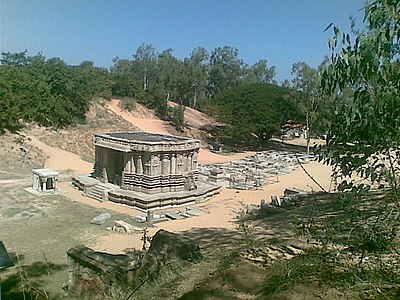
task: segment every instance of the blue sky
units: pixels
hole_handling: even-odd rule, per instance
[[[291,68],[294,62],[304,61],[314,67],[320,63],[324,55],[329,53],[327,42],[332,33],[322,31],[332,22],[349,31],[349,16],[354,16],[361,25],[363,15],[362,8],[364,1],[359,0],[164,0],[0,0],[0,47],[2,52],[20,52],[27,49],[30,56],[42,51],[47,58],[59,57],[69,64],[75,65],[87,60],[93,61],[96,66],[110,67],[114,57],[130,59],[142,43],[151,44],[160,52],[169,48],[173,48],[173,54],[180,59],[189,56],[194,48],[203,47],[210,52],[217,47],[232,46],[239,50],[240,56],[246,63],[251,64],[260,59],[267,59],[269,66],[276,65],[278,82],[291,77]]]

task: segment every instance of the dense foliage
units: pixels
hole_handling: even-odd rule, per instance
[[[267,67],[267,62],[264,58],[250,67],[239,58],[239,51],[235,48],[227,46],[217,48],[210,53],[203,48],[195,48],[189,57],[180,60],[174,56],[170,48],[159,53],[152,45],[142,44],[133,56],[133,60],[116,58],[110,70],[96,67],[91,61],[86,61],[77,66],[70,66],[58,58],[47,59],[41,54],[29,57],[26,51],[18,53],[2,53],[0,69],[0,131],[7,129],[17,129],[23,121],[34,121],[41,125],[57,128],[76,124],[84,121],[86,112],[93,97],[101,97],[110,98],[111,96],[134,100],[154,110],[159,117],[172,122],[181,130],[184,126],[182,119],[182,112],[184,106],[199,107],[201,103],[207,102],[225,89],[244,83],[257,83],[274,82],[275,67]],[[170,109],[167,101],[173,101],[183,106],[178,109]]]
[[[270,84],[246,84],[225,90],[216,98],[210,106],[211,111],[213,111],[221,122],[227,124],[223,130],[224,142],[238,146],[264,146],[272,135],[281,133],[281,126],[288,120],[296,116],[296,111],[291,98],[293,92],[289,89]]]
[[[7,129],[17,129],[20,125],[19,120],[34,121],[43,126],[60,127],[76,124],[85,121],[85,113],[89,106],[89,101],[96,96],[110,96],[110,83],[106,70],[94,67],[91,63],[84,63],[76,67],[69,66],[59,58],[46,59],[41,54],[31,57],[27,56],[25,52],[13,54],[4,52],[0,67],[0,131]]]
[[[346,177],[356,174],[371,181],[390,185],[397,195],[400,169],[399,165],[400,157],[400,63],[399,59],[400,49],[399,41],[400,37],[400,3],[396,1],[377,0],[365,5],[365,14],[366,30],[354,32],[354,42],[349,34],[342,33],[339,28],[334,27],[334,35],[329,43],[332,50],[331,63],[323,73],[322,86],[327,95],[335,95],[337,99],[336,115],[329,132],[327,147],[324,158],[331,164],[337,167],[337,175]],[[346,181],[343,187],[352,187]],[[351,90],[350,98],[345,95]]]

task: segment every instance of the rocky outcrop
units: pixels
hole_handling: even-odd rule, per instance
[[[196,262],[202,258],[199,245],[190,240],[164,230],[159,230],[152,239],[150,247],[147,252],[139,251],[135,251],[128,254],[117,255],[101,252],[97,252],[85,246],[80,245],[72,248],[67,251],[67,255],[70,259],[70,266],[68,286],[68,290],[75,295],[85,296],[90,295],[91,299],[103,299],[107,297],[112,298],[118,290],[125,289],[128,291],[133,290],[145,280],[150,280],[157,277],[162,271],[163,267],[167,265],[179,265]]]

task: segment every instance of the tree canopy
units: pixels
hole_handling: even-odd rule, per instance
[[[240,58],[238,49],[230,46],[218,47],[210,53],[202,47],[195,48],[188,58],[178,59],[173,54],[173,50],[169,49],[159,52],[150,44],[142,43],[130,59],[115,58],[110,69],[96,67],[92,61],[85,61],[76,66],[67,65],[64,61],[58,58],[47,59],[42,53],[29,57],[26,50],[19,53],[2,53],[0,69],[0,105],[0,130],[18,128],[20,121],[34,121],[41,125],[58,128],[73,125],[84,121],[86,112],[93,97],[129,97],[154,110],[159,117],[175,122],[180,114],[168,108],[168,101],[173,101],[180,105],[181,112],[187,106],[198,108],[204,103],[211,101],[226,89],[245,83],[274,83],[275,67],[268,67],[267,60],[262,59],[250,66]],[[178,122],[181,130],[184,123]]]
[[[223,130],[225,138],[224,142],[243,147],[256,146],[264,146],[273,134],[280,134],[282,125],[291,118],[296,117],[296,110],[291,99],[291,90],[271,84],[244,84],[224,91],[216,97],[210,107],[211,111],[217,116],[219,121],[227,125]]]
[[[400,49],[399,43],[400,35],[400,5],[398,1],[377,0],[365,4],[365,17],[366,29],[349,34],[343,33],[337,26],[333,26],[334,34],[329,43],[332,52],[331,63],[324,71],[321,83],[326,94],[336,96],[337,107],[332,125],[329,131],[326,150],[323,157],[328,163],[336,166],[337,174],[345,177],[350,176],[354,173],[373,182],[383,182],[391,185],[394,192],[398,191],[400,151],[400,63],[399,59]],[[344,187],[352,186],[345,182]],[[351,90],[350,96],[344,97],[345,93],[349,94]]]
[[[19,53],[3,53],[0,68],[0,131],[7,129],[14,130],[19,127],[19,120],[34,121],[41,125],[58,128],[79,123],[85,121],[85,114],[89,106],[89,101],[96,96],[110,96],[110,83],[107,70],[99,68],[95,68],[91,62],[85,63],[77,67],[68,66],[65,62],[57,58],[46,59],[42,54],[30,57],[24,52]]]

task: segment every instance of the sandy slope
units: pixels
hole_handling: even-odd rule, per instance
[[[127,121],[131,123],[140,129],[140,130],[152,133],[163,134],[169,134],[165,127],[167,126],[164,121],[154,118],[154,114],[150,113],[146,114],[142,109],[139,115],[132,112],[123,111],[119,104],[119,100],[114,99],[107,103],[106,107]]]
[[[205,125],[214,124],[217,122],[214,118],[195,109],[189,107],[185,107],[184,115],[185,121],[190,127],[193,127],[198,129]],[[168,104],[171,107],[175,107],[179,105],[171,101],[169,101]]]
[[[141,130],[152,133],[163,134],[170,134],[168,130],[168,123],[158,119],[155,119],[151,113],[147,114],[143,113],[143,108],[141,108],[141,113],[129,112],[121,110],[119,103],[119,100],[114,99],[107,103],[107,108],[109,109],[127,121],[130,122]],[[218,163],[229,162],[229,161],[242,159],[244,157],[254,154],[254,152],[248,152],[240,153],[232,155],[220,155],[209,151],[205,149],[201,149],[199,155],[198,161],[203,164],[212,163]],[[199,126],[206,125],[208,121],[212,121],[212,118],[206,118],[203,113],[197,112],[196,114],[192,108],[190,111],[190,116],[193,117],[199,115],[202,121],[195,123]]]
[[[74,174],[86,174],[90,173],[93,169],[93,164],[82,160],[79,156],[70,152],[57,148],[52,147],[47,145],[42,142],[37,138],[31,135],[29,136],[30,140],[26,141],[31,145],[35,146],[43,151],[47,157],[45,164],[45,168],[54,169],[52,170],[62,171]]]

